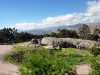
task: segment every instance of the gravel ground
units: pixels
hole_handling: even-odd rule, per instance
[[[7,53],[11,51],[13,47],[12,45],[0,45],[0,75],[19,75],[17,74],[18,72],[18,67],[16,65],[9,63],[5,61],[4,62],[3,56]]]

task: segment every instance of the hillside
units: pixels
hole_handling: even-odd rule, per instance
[[[94,29],[100,29],[100,23],[92,23],[87,25],[89,26],[89,27],[92,32]]]

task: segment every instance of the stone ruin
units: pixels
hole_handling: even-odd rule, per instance
[[[52,46],[54,48],[58,46],[58,47],[63,48],[71,47],[81,49],[89,48],[93,46],[94,44],[98,44],[97,43],[96,41],[86,40],[81,39],[69,38],[63,38],[49,37],[44,37],[41,41],[41,42],[43,45]]]

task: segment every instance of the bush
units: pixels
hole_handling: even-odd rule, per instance
[[[24,58],[23,56],[25,52],[23,51],[19,51],[21,52],[17,52],[10,54],[12,55],[9,55],[10,60],[14,61],[15,62],[22,63]]]
[[[89,49],[90,53],[94,55],[95,56],[100,55],[100,48],[94,47],[93,47]]]

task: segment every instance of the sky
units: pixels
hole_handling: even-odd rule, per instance
[[[80,23],[85,23],[100,22],[100,0],[0,0],[0,29],[1,29],[5,27],[9,27],[13,28],[14,27],[19,30],[31,30],[39,28],[51,27],[55,26],[53,27],[64,25],[72,25]]]

